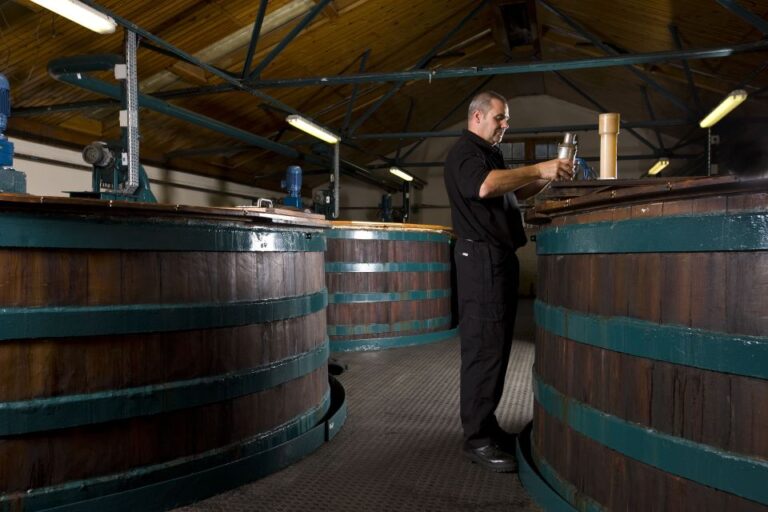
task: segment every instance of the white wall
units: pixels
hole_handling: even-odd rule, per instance
[[[27,192],[34,195],[55,196],[67,196],[69,191],[91,191],[91,168],[83,160],[80,152],[72,150],[59,148],[18,139],[10,138],[15,146],[14,168],[25,173],[27,181]],[[224,181],[151,166],[144,166],[151,181],[151,189],[160,203],[202,206],[227,206],[250,205],[254,197],[274,197],[279,195],[274,192]],[[74,168],[27,159],[23,154],[82,167]]]

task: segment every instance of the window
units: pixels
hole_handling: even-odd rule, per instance
[[[557,157],[557,147],[561,139],[552,137],[543,137],[539,138],[529,138],[514,140],[500,144],[500,148],[505,159],[509,167],[519,167],[525,165],[529,165],[539,161],[549,160]]]

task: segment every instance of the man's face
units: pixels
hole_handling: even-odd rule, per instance
[[[500,143],[506,130],[509,126],[508,124],[509,112],[507,104],[495,98],[491,100],[489,111],[484,114],[480,111],[475,111],[472,118],[471,125],[473,132],[491,144],[496,144]]]

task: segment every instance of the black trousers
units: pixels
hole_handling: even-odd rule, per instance
[[[461,341],[460,412],[465,442],[474,447],[487,445],[500,429],[494,413],[502,396],[511,347],[517,306],[517,291],[519,283],[519,262],[513,250],[496,247],[486,243],[458,240],[455,246],[459,311],[459,329]]]

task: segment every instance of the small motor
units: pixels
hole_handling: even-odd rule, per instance
[[[22,193],[26,193],[26,174],[17,170],[13,169],[14,144],[8,140],[4,133],[6,129],[11,110],[10,99],[10,84],[6,77],[0,73],[0,192]]]
[[[283,200],[283,204],[301,209],[302,207],[301,191],[302,179],[302,169],[298,166],[289,166],[286,171],[286,178],[281,181],[281,187],[286,190],[287,190],[288,194]]]
[[[150,181],[143,166],[139,165],[139,180],[138,185],[134,191],[130,193],[126,192],[125,184],[127,177],[126,170],[121,167],[118,157],[122,152],[122,148],[119,144],[114,142],[95,141],[85,146],[81,153],[84,161],[92,166],[92,184],[91,191],[75,192],[70,192],[70,197],[78,197],[95,198],[103,200],[133,201],[153,203],[158,202],[150,189]]]
[[[113,165],[115,161],[115,156],[113,151],[109,148],[105,142],[96,141],[84,147],[82,152],[83,160],[89,164],[98,167],[109,167]]]
[[[10,86],[8,80],[4,75],[0,74],[0,168],[11,168],[13,163],[14,144],[7,140],[4,134],[7,127],[8,121],[10,114]]]
[[[383,222],[392,222],[393,217],[392,198],[391,194],[386,193],[381,196],[381,202],[379,205],[379,220]]]

